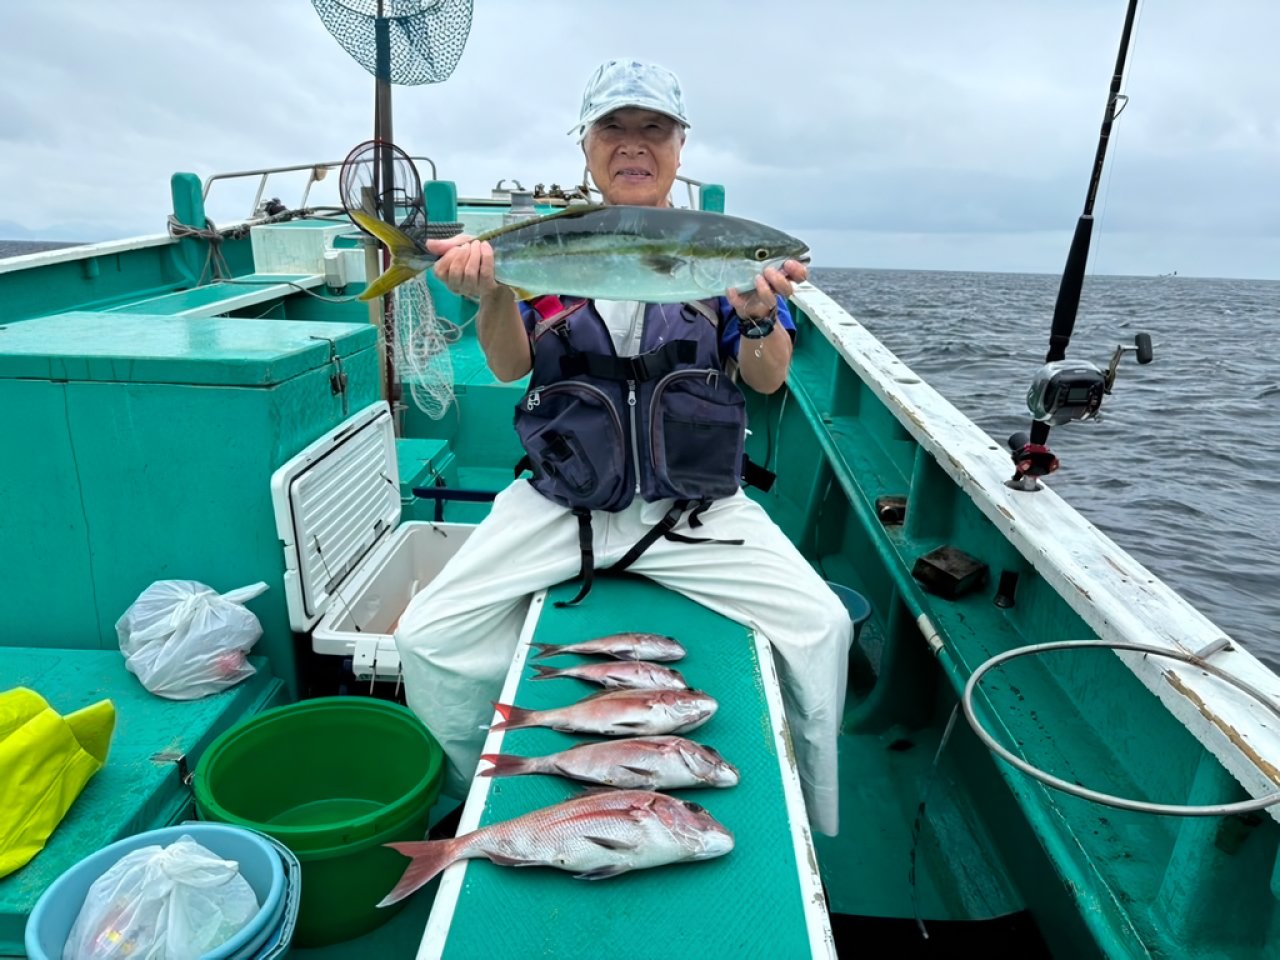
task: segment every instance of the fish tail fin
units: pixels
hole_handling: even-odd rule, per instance
[[[385,845],[411,858],[398,882],[376,906],[384,908],[405,898],[430,881],[461,856],[464,838],[449,838],[432,841],[417,841],[389,843]]]
[[[492,767],[479,773],[480,776],[499,777],[527,775],[538,772],[536,758],[518,756],[502,754],[482,754],[480,759],[491,763]]]
[[[491,725],[489,729],[493,731],[509,730],[534,725],[536,711],[511,705],[494,702],[495,710],[500,714],[502,719],[498,722]]]
[[[368,301],[383,296],[399,285],[415,276],[420,271],[393,262],[376,280],[357,296],[357,300]]]
[[[564,675],[564,671],[558,668],[553,667],[541,664],[535,664],[534,667],[538,674],[530,679],[535,680],[540,680],[560,677]]]
[[[538,651],[534,656],[535,659],[540,657],[553,656],[559,649],[561,645],[542,642],[531,642],[530,646],[534,648]]]
[[[367,301],[383,295],[421,271],[408,266],[403,262],[411,257],[422,258],[423,252],[417,243],[404,232],[365,211],[353,208],[349,213],[356,224],[382,242],[391,254],[391,262],[387,269],[358,296],[358,300]]]

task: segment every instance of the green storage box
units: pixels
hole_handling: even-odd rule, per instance
[[[295,697],[298,689],[294,647],[282,584],[283,560],[274,525],[269,479],[279,464],[379,396],[377,332],[371,325],[237,318],[199,318],[72,312],[0,327],[0,447],[6,458],[0,473],[0,583],[0,646],[118,648],[114,623],[145,588],[159,579],[194,579],[222,592],[262,580],[270,589],[247,605],[262,621],[264,634],[256,647]]]

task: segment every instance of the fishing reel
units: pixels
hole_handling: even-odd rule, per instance
[[[1015,476],[1006,484],[1017,489],[1038,490],[1037,477],[1048,475],[1059,467],[1059,461],[1045,443],[1049,427],[1076,421],[1093,420],[1099,413],[1104,397],[1112,393],[1121,359],[1128,352],[1135,353],[1137,362],[1144,365],[1153,361],[1153,345],[1149,334],[1138,333],[1132,345],[1118,344],[1105,371],[1089,361],[1061,359],[1046,363],[1034,376],[1025,400],[1034,422],[1031,434],[1020,432],[1011,436],[1008,441],[1016,468]]]

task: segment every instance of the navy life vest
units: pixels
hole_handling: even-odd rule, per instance
[[[592,564],[590,511],[621,511],[638,496],[646,501],[675,500],[670,512],[613,569],[623,569],[660,536],[687,542],[701,541],[671,532],[685,511],[691,509],[690,526],[698,526],[698,513],[713,501],[736,493],[745,470],[763,487],[772,477],[745,461],[744,442],[747,423],[744,396],[720,363],[718,311],[708,302],[645,305],[639,354],[619,357],[606,324],[590,300],[544,297],[533,305],[542,318],[531,332],[532,369],[527,390],[515,407],[514,425],[525,454],[520,466],[532,470],[531,484],[545,497],[574,511],[579,519],[583,585],[575,604],[590,590]]]

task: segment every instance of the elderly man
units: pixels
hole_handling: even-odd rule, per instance
[[[654,383],[623,382],[617,359],[644,354],[659,371],[732,369],[753,390],[769,394],[785,383],[795,328],[784,299],[808,272],[795,260],[757,276],[753,290],[729,290],[713,304],[691,305],[588,301],[567,304],[551,296],[526,304],[495,279],[490,245],[463,236],[428,242],[438,278],[451,290],[478,302],[476,333],[493,374],[504,382],[532,375],[515,422],[535,477],[516,480],[496,497],[492,510],[436,579],[413,599],[400,621],[395,639],[402,658],[408,704],[439,740],[449,757],[444,792],[462,799],[478,764],[483,731],[513,655],[528,595],[582,573],[585,595],[593,569],[628,568],[766,635],[777,652],[785,702],[810,820],[816,830],[833,836],[838,828],[837,743],[852,626],[845,607],[761,508],[739,488],[743,397],[731,376],[689,377],[690,391],[664,390],[662,404],[693,404],[664,424],[666,457],[650,456],[650,445],[607,425],[627,421],[628,409],[649,410]],[[662,67],[617,59],[598,67],[584,92],[577,132],[592,179],[608,204],[667,207],[689,125],[678,80]],[[548,427],[546,385],[563,379],[565,353],[588,358],[571,378],[618,404],[608,418],[599,406],[571,403],[553,416],[574,419],[573,445]],[[684,352],[670,349],[680,338],[693,343]],[[646,442],[657,426],[644,420]],[[708,409],[723,422],[708,426]]]

